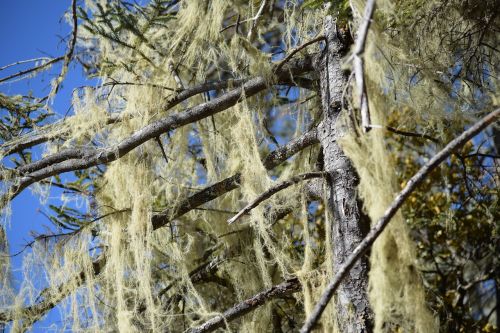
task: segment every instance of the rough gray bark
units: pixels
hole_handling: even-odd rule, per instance
[[[343,135],[346,129],[338,125],[342,96],[347,79],[341,67],[344,53],[347,46],[338,37],[336,27],[331,17],[326,17],[325,22],[325,33],[327,40],[325,49],[321,57],[317,59],[315,66],[320,75],[320,85],[323,113],[323,120],[318,129],[318,138],[322,146],[324,156],[323,169],[328,173],[327,182],[327,206],[333,218],[331,229],[333,253],[333,268],[334,272],[341,266],[357,245],[361,242],[369,227],[362,217],[358,203],[356,190],[358,178],[352,163],[339,146],[337,139]],[[356,264],[344,281],[338,291],[335,308],[337,320],[340,331],[348,333],[371,332],[373,316],[367,297],[368,275],[368,261],[366,257]]]

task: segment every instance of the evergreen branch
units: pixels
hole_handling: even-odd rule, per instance
[[[207,321],[203,324],[195,328],[191,328],[186,332],[190,333],[204,333],[211,332],[227,325],[227,323],[248,313],[263,305],[272,299],[279,298],[292,294],[301,290],[301,286],[298,278],[291,278],[280,284],[276,285],[249,298],[237,304],[225,311],[221,314]]]
[[[257,207],[260,203],[269,198],[280,191],[285,189],[293,185],[305,180],[316,178],[324,177],[327,173],[323,172],[310,172],[294,176],[273,186],[264,192],[242,209],[233,217],[227,220],[227,223],[230,224],[234,223],[244,215],[249,213],[253,208]]]
[[[497,109],[477,122],[471,127],[453,140],[422,167],[407,183],[404,189],[398,194],[382,216],[375,225],[349,256],[338,270],[333,278],[326,288],[310,316],[304,324],[300,331],[302,333],[306,333],[311,332],[314,326],[319,319],[334,293],[343,279],[354,265],[371,246],[387,226],[393,217],[412,193],[426,178],[429,174],[433,170],[449,157],[456,149],[461,147],[467,142],[491,124],[500,118],[500,109]]]

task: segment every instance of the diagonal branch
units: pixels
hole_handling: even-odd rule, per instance
[[[350,270],[357,261],[370,247],[387,226],[392,218],[410,195],[426,178],[430,172],[434,170],[437,166],[448,158],[455,150],[463,145],[491,124],[500,118],[500,109],[498,109],[483,118],[451,142],[423,166],[407,183],[404,189],[399,193],[380,219],[367,235],[354,250],[337,272],[325,290],[310,316],[304,324],[300,331],[302,333],[306,333],[311,332],[314,326],[319,319],[334,293],[339,286],[344,277],[348,274]]]
[[[51,66],[51,65],[60,61],[64,60],[64,56],[61,56],[54,58],[42,64],[32,68],[26,70],[20,71],[16,73],[0,79],[0,83],[8,81],[17,77],[23,76],[31,73],[39,71],[47,67]]]
[[[209,320],[200,326],[188,330],[187,333],[204,333],[211,332],[217,329],[225,326],[227,322],[231,321],[244,315],[263,305],[270,300],[276,298],[280,298],[302,290],[298,278],[291,278],[280,284],[276,285],[249,298],[235,305],[221,314]]]
[[[242,209],[234,216],[226,221],[230,224],[234,223],[244,215],[248,213],[262,202],[280,191],[300,182],[305,180],[323,177],[328,174],[324,172],[310,172],[294,176],[273,186],[264,192]]]
[[[122,157],[140,145],[162,134],[213,115],[229,108],[238,103],[243,96],[250,97],[262,91],[268,87],[268,81],[263,77],[257,77],[247,81],[243,86],[232,90],[210,101],[169,116],[152,123],[137,131],[116,145],[109,147],[86,152],[84,156],[74,159],[74,158],[49,165],[44,168],[23,176],[12,186],[8,190],[0,199],[0,207],[2,207],[29,186],[34,183],[49,177],[66,172],[84,169],[111,162]],[[311,58],[299,60],[289,68],[285,68],[277,76],[278,81],[286,81],[291,79],[293,75],[300,74],[311,69]],[[69,154],[65,151],[50,156],[45,159],[54,158],[59,154]]]
[[[201,190],[190,196],[178,205],[174,210],[168,209],[158,214],[155,214],[152,219],[153,228],[156,229],[165,225],[171,220],[179,217],[190,211],[239,187],[242,175],[238,173]],[[264,166],[268,171],[277,166],[293,155],[305,148],[314,144],[318,143],[316,134],[316,130],[312,130],[299,137],[292,140],[286,144],[278,148],[267,156],[263,161]]]
[[[30,133],[25,136],[2,144],[0,149],[2,156],[7,156],[46,142],[63,137],[70,131],[69,129],[61,130],[56,133],[50,132],[50,129],[55,124],[51,124],[46,127],[42,127],[42,130],[49,129],[44,132],[40,132],[36,134]],[[236,79],[232,80],[223,80],[212,82],[206,82],[183,90],[166,101],[165,110],[169,110],[180,103],[198,94],[212,90],[224,89],[230,87],[237,87],[244,83],[244,80],[240,79]],[[107,124],[113,124],[122,120],[121,118],[115,114],[110,114]]]

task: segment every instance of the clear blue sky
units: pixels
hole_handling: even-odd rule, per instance
[[[71,26],[67,24],[63,16],[71,4],[71,0],[1,0],[0,5],[0,67],[20,60],[46,56],[60,56],[66,52],[67,43],[61,41],[62,37],[66,39],[71,31]],[[7,227],[7,233],[10,245],[10,253],[16,253],[32,238],[29,233],[33,230],[41,232],[51,223],[38,211],[44,208],[36,197],[31,194],[30,190],[26,190],[15,199],[12,204],[12,214],[10,223]],[[34,96],[45,96],[50,90],[50,80],[59,73],[60,66],[55,66],[52,70],[37,79],[13,83],[5,83],[0,85],[0,92],[11,95],[19,93],[26,94],[31,90]],[[88,84],[84,80],[81,68],[73,66],[71,67],[64,84],[52,106],[57,113],[64,114],[69,109],[72,87]],[[60,326],[58,311],[54,309],[45,320],[35,325],[32,332],[41,332],[54,331],[54,325]],[[12,259],[15,283],[18,285],[22,278],[19,270],[22,264],[23,254]],[[0,72],[0,78],[26,68],[21,66],[10,71],[6,70]]]

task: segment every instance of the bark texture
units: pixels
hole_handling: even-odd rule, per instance
[[[317,60],[315,64],[316,69],[320,75],[320,84],[323,114],[323,120],[318,129],[318,138],[322,146],[324,158],[323,167],[328,174],[327,181],[327,206],[333,218],[331,225],[333,256],[333,267],[334,273],[342,265],[355,248],[362,240],[369,228],[369,223],[363,216],[358,204],[356,187],[358,183],[358,177],[352,164],[339,145],[337,140],[348,130],[338,124],[339,115],[342,109],[341,104],[342,96],[347,80],[346,76],[341,67],[342,59],[348,45],[338,37],[335,23],[331,17],[325,17],[325,33],[327,40],[323,54]],[[338,290],[336,301],[336,316],[340,332],[351,333],[372,332],[373,314],[369,305],[367,292],[368,282],[368,260],[365,256],[354,266]]]

